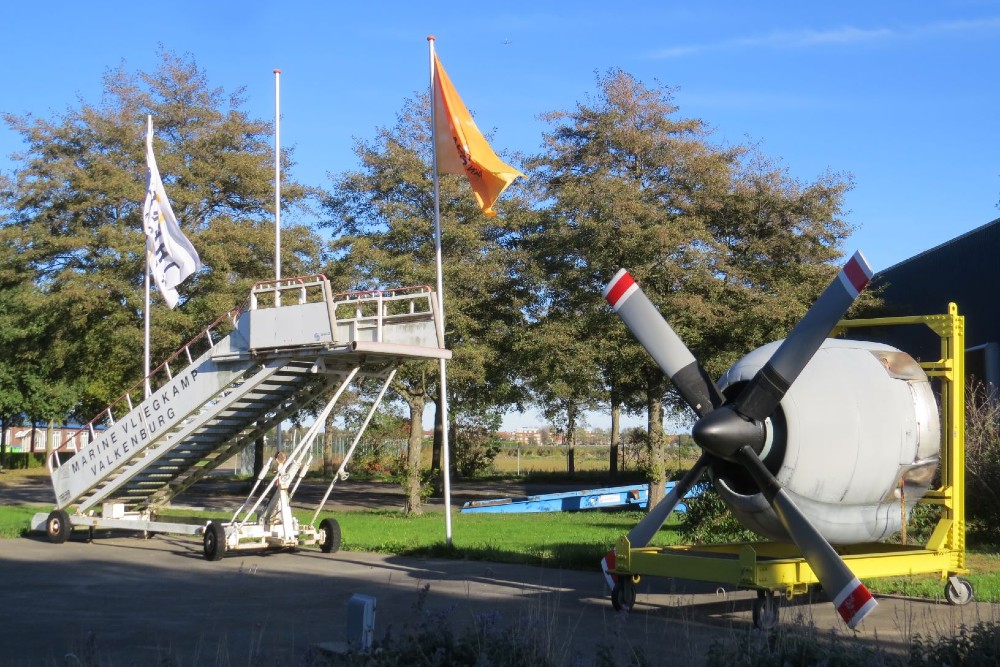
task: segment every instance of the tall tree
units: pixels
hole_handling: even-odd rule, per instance
[[[129,72],[123,66],[107,71],[100,103],[83,101],[50,119],[4,114],[4,121],[21,136],[25,148],[14,155],[15,172],[0,183],[0,246],[4,262],[21,266],[23,282],[9,313],[24,325],[35,323],[34,344],[44,351],[43,383],[61,378],[66,390],[59,400],[72,406],[77,416],[87,418],[141,378],[145,244],[141,217],[146,185],[145,141],[146,114],[154,116],[154,149],[169,198],[186,235],[198,249],[206,268],[180,285],[183,304],[169,311],[155,294],[152,322],[152,359],[163,358],[217,316],[240,303],[252,283],[273,275],[272,173],[271,124],[250,118],[242,108],[245,101],[242,89],[230,92],[212,86],[192,58],[164,52],[155,72]],[[322,244],[309,228],[294,223],[283,230],[282,262],[287,272],[310,272],[319,267]],[[291,211],[306,199],[307,190],[289,178],[283,185],[283,203]],[[5,348],[0,363],[12,363]],[[291,164],[289,151],[282,156],[287,169]]]
[[[666,473],[661,421],[665,406],[676,412],[685,408],[657,368],[600,300],[601,289],[619,268],[628,268],[676,331],[713,375],[717,375],[738,357],[762,343],[780,337],[802,315],[835,271],[830,262],[841,256],[840,245],[851,229],[838,215],[849,182],[829,174],[808,185],[796,181],[752,147],[712,145],[710,132],[702,120],[679,117],[671,88],[648,87],[621,70],[597,76],[598,95],[571,110],[553,112],[546,117],[553,129],[544,135],[544,152],[531,162],[533,179],[543,188],[543,199],[551,203],[530,243],[547,277],[542,318],[578,318],[594,350],[593,373],[603,379],[609,396],[635,407],[634,392],[643,392],[649,421],[651,507],[662,497]]]
[[[481,422],[484,414],[496,416],[523,399],[511,353],[523,320],[523,305],[532,298],[531,286],[519,280],[522,260],[518,250],[519,226],[525,207],[514,185],[499,206],[500,216],[488,219],[479,209],[463,176],[441,176],[440,189],[446,325],[445,343],[455,354],[447,369],[451,423]],[[393,128],[379,128],[373,141],[359,141],[355,147],[362,169],[337,175],[325,207],[330,214],[335,262],[326,270],[358,288],[376,288],[418,284],[435,285],[433,189],[429,99],[426,95],[406,101]],[[425,397],[437,392],[435,365],[411,362],[402,370],[395,390],[409,403],[411,423],[420,423]],[[418,473],[419,458],[411,452],[409,474],[413,480]]]

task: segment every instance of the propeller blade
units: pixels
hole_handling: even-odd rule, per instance
[[[747,446],[739,450],[737,457],[746,467],[768,500],[786,531],[794,542],[828,594],[833,597],[833,604],[850,629],[854,629],[878,604],[871,594],[847,566],[841,557],[800,511],[778,481],[763,464],[751,447]]]
[[[650,510],[643,519],[626,535],[632,548],[642,548],[648,545],[652,538],[659,530],[679,503],[698,482],[710,465],[711,457],[708,453],[703,453],[693,466],[676,484],[660,503]],[[615,550],[611,549],[601,561],[601,568],[610,589],[614,587],[613,575],[609,574],[609,569],[615,569]]]
[[[640,343],[649,353],[674,385],[681,396],[691,407],[700,418],[722,404],[723,398],[717,387],[708,374],[653,305],[626,269],[620,269],[603,291],[603,296]]]
[[[772,414],[788,389],[860,293],[867,285],[874,273],[862,253],[858,251],[847,262],[837,276],[778,348],[767,363],[755,376],[734,402],[735,409],[744,416],[757,421],[762,421]]]

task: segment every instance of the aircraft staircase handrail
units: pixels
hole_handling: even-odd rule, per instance
[[[139,390],[142,396],[145,396],[144,388],[148,380],[152,386],[152,380],[165,371],[167,380],[173,379],[170,364],[178,359],[183,353],[189,365],[203,352],[215,346],[215,342],[212,338],[212,332],[228,319],[233,327],[242,309],[234,308],[222,315],[173,353],[146,376],[139,380],[83,426],[72,433],[68,440],[76,444],[76,436],[96,438],[96,429],[102,421],[109,425],[115,424],[115,409],[126,405],[123,415],[134,409],[132,394]],[[47,458],[47,464],[50,474],[63,464],[59,457],[60,449],[54,449]],[[196,354],[191,353],[197,343],[208,341],[208,346]]]

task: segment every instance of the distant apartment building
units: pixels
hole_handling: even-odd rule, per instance
[[[48,439],[51,433],[51,448],[74,452],[83,447],[89,441],[86,431],[81,431],[79,427],[56,427],[50,430],[45,425],[38,425],[33,429],[30,425],[24,426],[8,426],[3,429],[4,440],[8,452],[15,453],[39,453],[44,454],[48,449]]]
[[[552,445],[563,445],[565,441],[564,434],[550,429],[528,427],[519,429],[516,431],[498,431],[497,436],[502,440],[528,447],[533,446]]]

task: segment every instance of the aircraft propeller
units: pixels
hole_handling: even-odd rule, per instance
[[[701,457],[663,500],[627,534],[631,547],[645,547],[689,490],[697,483],[717,458],[742,465],[757,484],[791,539],[796,544],[848,626],[852,629],[878,604],[865,586],[857,579],[838,554],[808,520],[759,457],[766,439],[765,421],[775,411],[786,392],[872,277],[872,271],[861,252],[855,253],[761,369],[732,402],[725,402],[713,381],[624,268],[619,271],[604,290],[604,297],[665,373],[698,417],[691,433],[695,441],[703,450]],[[601,563],[610,585],[609,569],[614,569],[614,550]]]

